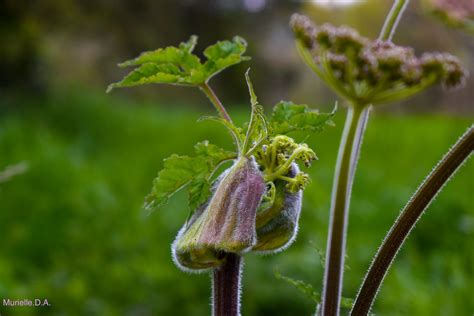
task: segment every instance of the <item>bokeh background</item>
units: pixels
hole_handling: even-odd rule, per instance
[[[319,23],[345,24],[358,28],[363,35],[376,37],[392,1],[340,1],[347,4],[337,6],[336,1],[218,0],[151,0],[123,1],[101,0],[3,0],[0,4],[0,192],[0,299],[48,299],[52,307],[26,308],[0,306],[0,315],[208,315],[210,310],[210,285],[208,275],[188,275],[178,270],[170,259],[170,245],[187,215],[186,196],[181,192],[159,211],[145,217],[140,207],[164,158],[173,153],[190,154],[194,143],[205,139],[230,149],[230,138],[215,124],[195,122],[200,116],[213,113],[205,97],[194,89],[157,85],[104,93],[108,83],[119,80],[125,73],[115,65],[144,51],[181,42],[193,34],[199,35],[198,52],[207,45],[239,34],[248,40],[251,61],[229,69],[210,82],[237,121],[246,121],[249,108],[243,73],[249,66],[260,101],[269,108],[283,98],[329,112],[337,98],[299,61],[287,23],[292,12],[306,13]],[[351,209],[344,297],[353,298],[376,249],[403,205],[441,156],[473,120],[474,80],[469,78],[466,88],[455,92],[434,88],[406,102],[376,108],[370,119],[355,182]],[[382,289],[373,311],[378,315],[470,315],[474,314],[474,213],[473,204],[474,166],[471,160],[448,185],[422,219],[398,257]],[[294,287],[275,277],[275,271],[307,282],[320,290],[323,272],[319,251],[324,253],[333,171],[345,110],[341,105],[335,117],[336,126],[307,139],[320,158],[309,170],[314,180],[306,192],[298,240],[288,251],[268,258],[246,254],[242,302],[244,315],[310,315],[315,309],[314,303]],[[430,15],[421,1],[412,1],[395,38],[397,43],[415,47],[417,52],[440,50],[457,54],[472,74],[474,66],[474,39],[461,31],[449,29]]]

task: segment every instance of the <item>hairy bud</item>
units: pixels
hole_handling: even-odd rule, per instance
[[[282,251],[291,245],[297,234],[298,226],[298,222],[301,210],[302,202],[302,189],[295,192],[289,190],[285,181],[277,180],[275,183],[275,195],[273,204],[267,208],[257,213],[256,223],[257,227],[257,243],[253,248],[254,251],[264,253],[273,253]],[[299,169],[296,163],[292,163],[290,171],[287,176],[293,179],[299,173]]]
[[[256,242],[255,222],[257,209],[265,190],[264,180],[255,162],[251,159],[243,157],[236,161],[234,165],[225,172],[218,182],[214,189],[213,195],[207,204],[196,211],[193,217],[180,231],[172,247],[175,261],[178,266],[184,270],[201,270],[220,266],[225,259],[227,253],[241,253],[251,248]]]

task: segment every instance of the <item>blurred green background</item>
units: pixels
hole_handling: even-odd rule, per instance
[[[0,5],[0,171],[14,164],[24,171],[8,180],[0,176],[0,299],[48,299],[52,307],[0,307],[0,315],[208,315],[210,311],[210,285],[208,275],[188,275],[178,270],[171,261],[169,246],[188,214],[185,193],[178,193],[164,208],[146,217],[140,208],[163,159],[172,153],[191,154],[194,143],[206,139],[231,150],[230,137],[216,124],[195,122],[201,115],[213,113],[205,97],[190,88],[152,86],[121,90],[105,96],[105,86],[124,74],[115,64],[142,51],[179,43],[193,33],[201,36],[198,50],[213,42],[238,34],[248,39],[250,62],[231,68],[210,83],[239,123],[248,119],[248,98],[243,79],[243,71],[251,66],[257,95],[268,108],[282,98],[325,110],[331,109],[336,99],[298,59],[287,24],[290,14],[296,11],[311,15],[316,21],[351,25],[367,36],[375,38],[392,1],[363,0],[351,6],[321,5],[308,1],[243,0],[239,1],[140,1],[4,0]],[[344,296],[353,298],[375,250],[398,213],[422,179],[473,120],[473,79],[469,79],[464,90],[448,92],[436,87],[405,103],[379,107],[372,114],[364,142],[353,193]],[[415,229],[388,276],[373,311],[378,315],[470,315],[474,314],[474,210],[473,206],[474,164],[470,160],[444,190]],[[313,179],[305,195],[299,238],[286,252],[268,258],[246,254],[242,297],[243,315],[311,315],[316,306],[294,287],[274,277],[275,271],[307,282],[320,289],[323,271],[317,249],[325,249],[332,176],[345,110],[341,105],[335,119],[337,125],[307,139],[320,158],[309,170]],[[395,39],[398,43],[414,46],[418,53],[429,50],[444,50],[458,55],[469,70],[473,71],[474,39],[459,31],[448,29],[431,17],[417,0],[412,2]],[[301,142],[305,135],[296,135]]]

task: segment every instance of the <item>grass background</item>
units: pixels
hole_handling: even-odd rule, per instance
[[[21,299],[47,298],[53,306],[40,308],[0,307],[0,315],[208,315],[210,308],[208,275],[188,275],[175,268],[170,257],[170,245],[188,213],[184,193],[177,194],[164,208],[148,217],[142,214],[141,205],[164,158],[175,152],[182,154],[191,153],[193,144],[204,139],[231,149],[227,133],[217,124],[195,122],[203,114],[183,106],[140,104],[110,96],[80,91],[68,91],[33,100],[25,96],[13,99],[22,107],[15,107],[5,98],[0,105],[0,168],[21,161],[29,163],[28,172],[0,185],[0,298]],[[370,119],[354,186],[348,240],[348,254],[344,296],[353,298],[375,250],[398,213],[425,176],[459,135],[471,124],[472,118],[421,115],[409,116],[384,115],[376,110]],[[471,160],[443,191],[418,225],[397,259],[382,289],[374,310],[377,315],[472,315],[474,311],[474,256],[473,162]],[[345,109],[341,108],[337,114],[335,127],[310,137],[307,141],[320,158],[309,170],[314,180],[306,191],[298,238],[295,244],[285,252],[271,257],[245,256],[244,290],[242,299],[243,315],[309,315],[314,312],[315,305],[295,288],[275,278],[274,271],[308,282],[319,289],[322,282],[322,264],[315,248],[323,250],[325,246],[333,171]],[[241,107],[230,113],[240,121],[246,120],[247,110]]]

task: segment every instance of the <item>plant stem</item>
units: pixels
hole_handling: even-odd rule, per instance
[[[339,316],[340,302],[342,291],[344,267],[346,236],[350,198],[354,176],[363,136],[371,107],[366,105],[358,104],[353,104],[349,109],[346,120],[346,122],[339,149],[333,186],[329,228],[327,245],[324,282],[321,311],[323,316]],[[384,23],[379,39],[384,41],[391,40],[403,13],[410,0],[396,0]]]
[[[370,110],[370,106],[350,106],[348,111],[346,122],[339,149],[334,179],[330,218],[325,267],[325,277],[322,304],[322,312],[324,316],[335,316],[339,314],[340,301],[344,268],[345,249],[348,214],[352,184],[364,132]]]
[[[232,123],[232,120],[225,108],[212,89],[208,84],[207,82],[199,86],[200,88],[209,99],[216,109],[221,117],[231,123]]]
[[[213,316],[236,316],[240,315],[240,279],[242,259],[238,254],[229,253],[223,266],[220,267],[213,270]]]
[[[380,40],[391,41],[400,20],[410,0],[396,0],[392,7],[390,12],[385,21],[379,37]]]
[[[399,250],[415,225],[426,209],[436,196],[459,168],[470,156],[474,150],[474,127],[471,127],[455,144],[432,171],[418,189],[407,204],[388,233],[376,255],[360,289],[350,315],[356,316],[363,315],[367,315],[372,305],[383,280],[386,274]]]

